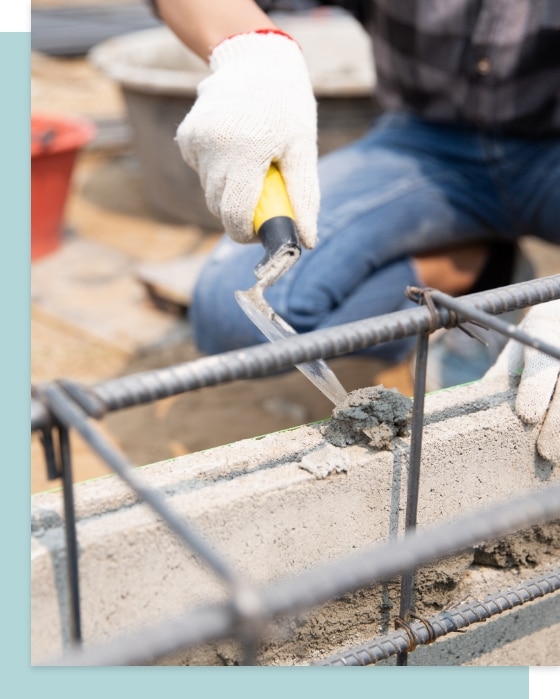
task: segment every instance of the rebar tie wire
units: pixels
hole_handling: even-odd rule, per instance
[[[535,337],[531,336],[514,324],[505,322],[482,310],[461,300],[459,300],[433,288],[424,288],[408,287],[407,292],[409,297],[421,302],[425,302],[430,311],[433,326],[438,324],[437,317],[439,313],[437,303],[448,309],[452,315],[454,324],[469,335],[487,345],[481,337],[465,328],[462,323],[466,320],[486,329],[490,329],[560,360],[560,347],[556,347]]]
[[[489,595],[482,601],[476,601],[454,606],[426,620],[411,613],[411,618],[419,620],[415,623],[398,622],[403,629],[384,635],[358,647],[331,656],[314,664],[324,666],[362,666],[371,665],[403,652],[411,653],[419,646],[429,644],[451,633],[461,631],[466,627],[486,620],[494,616],[510,610],[560,590],[560,568],[549,573],[520,584],[506,591]]]
[[[390,581],[398,576],[427,564],[469,549],[482,541],[494,539],[560,517],[560,485],[553,485],[427,530],[417,530],[399,540],[369,548],[359,553],[314,568],[284,580],[270,584],[258,592],[261,601],[260,620],[265,623],[278,616],[289,613],[296,614],[371,585]],[[92,666],[145,664],[179,650],[236,636],[237,626],[232,619],[231,607],[227,602],[197,608],[191,612],[154,626],[141,632],[118,637],[102,645],[81,650],[71,650],[51,664],[59,666]]]

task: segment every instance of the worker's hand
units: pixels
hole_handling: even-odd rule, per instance
[[[303,246],[310,248],[315,244],[319,196],[317,168],[317,125],[316,102],[304,58],[298,44],[287,36],[273,33],[249,33],[236,35],[219,43],[210,56],[211,75],[199,84],[197,101],[177,130],[177,140],[183,157],[199,174],[209,209],[221,219],[228,234],[239,243],[256,241],[253,229],[253,213],[262,190],[264,178],[271,162],[275,161],[282,172],[295,214],[299,237]]]
[[[492,378],[506,374],[512,376],[521,373],[515,405],[516,413],[527,424],[541,424],[537,445],[537,450],[542,457],[556,464],[560,464],[560,361],[544,353],[523,345],[513,340],[509,340],[496,362],[486,374],[484,378]],[[560,300],[557,300],[538,305],[530,309],[519,327],[529,334],[560,349]]]

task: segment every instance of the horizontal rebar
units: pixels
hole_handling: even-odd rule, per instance
[[[445,308],[439,310],[435,321],[427,307],[418,307],[321,330],[314,331],[275,342],[229,352],[160,369],[143,372],[106,381],[89,388],[107,412],[140,405],[189,391],[233,381],[267,376],[319,358],[329,358],[350,354],[376,345],[444,327],[450,327],[456,322],[452,314]],[[492,314],[499,314],[560,298],[560,274],[461,297],[462,304],[474,304],[480,309]],[[50,422],[49,410],[40,400],[31,399],[31,430],[49,427]]]
[[[323,666],[362,666],[371,665],[403,652],[411,653],[416,646],[429,644],[437,639],[476,623],[485,621],[493,616],[500,614],[560,590],[560,568],[549,573],[520,584],[504,592],[495,593],[486,597],[483,601],[475,601],[462,604],[444,611],[433,617],[409,623],[410,636],[405,630],[398,630],[384,635],[356,648],[331,656],[315,664]],[[411,640],[415,645],[411,649]]]
[[[456,312],[460,316],[464,316],[458,320],[469,320],[474,321],[519,342],[546,353],[555,358],[560,359],[560,347],[555,347],[550,344],[528,334],[519,328],[514,324],[505,322],[481,310],[472,304],[467,304],[439,291],[434,290],[430,290],[430,295],[433,301],[442,305]]]
[[[375,583],[385,582],[421,566],[468,549],[481,541],[494,539],[560,517],[560,485],[554,485],[464,517],[428,530],[417,530],[398,541],[380,545],[357,554],[310,570],[282,581],[271,584],[259,593],[260,607],[260,618],[263,622],[281,614],[300,612]],[[228,602],[220,605],[212,605],[133,635],[117,638],[101,646],[79,651],[71,651],[53,664],[62,666],[135,665],[153,661],[173,651],[224,638],[234,637],[236,630],[235,616],[232,604]]]

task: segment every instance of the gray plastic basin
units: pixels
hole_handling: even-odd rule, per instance
[[[197,174],[182,159],[174,139],[176,129],[195,101],[197,84],[210,72],[205,63],[181,44],[168,28],[163,27],[132,33],[106,41],[94,48],[89,55],[93,64],[119,84],[125,101],[128,119],[132,128],[134,148],[140,162],[145,196],[148,204],[160,216],[170,222],[196,224],[205,229],[219,230],[222,224],[208,211]],[[361,136],[378,110],[372,97],[375,80],[369,37],[357,22],[347,14],[335,11],[326,11],[307,15],[275,15],[275,22],[295,37],[301,46],[307,61],[319,107],[319,153],[325,153]]]

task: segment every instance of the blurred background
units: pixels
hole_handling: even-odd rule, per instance
[[[192,340],[188,317],[190,295],[200,267],[222,233],[219,222],[208,213],[196,174],[182,161],[173,141],[175,130],[193,102],[199,80],[207,73],[206,66],[179,43],[139,0],[32,0],[31,115],[32,145],[31,375],[33,384],[66,377],[92,384],[109,378],[188,361],[199,356]],[[287,375],[205,389],[106,416],[99,428],[138,466],[330,416],[331,404],[295,370]],[[319,105],[319,148],[324,153],[363,134],[377,110],[368,36],[350,16],[337,9],[320,8],[276,15],[276,22],[297,38],[306,55]],[[374,382],[397,388],[409,396],[413,390],[409,364],[389,369],[366,358],[343,358],[329,361],[348,391]],[[560,250],[531,239],[523,244],[539,276],[560,272]],[[74,470],[77,481],[105,474],[108,469],[73,435]],[[39,439],[32,436],[32,492],[59,486],[47,479]]]

